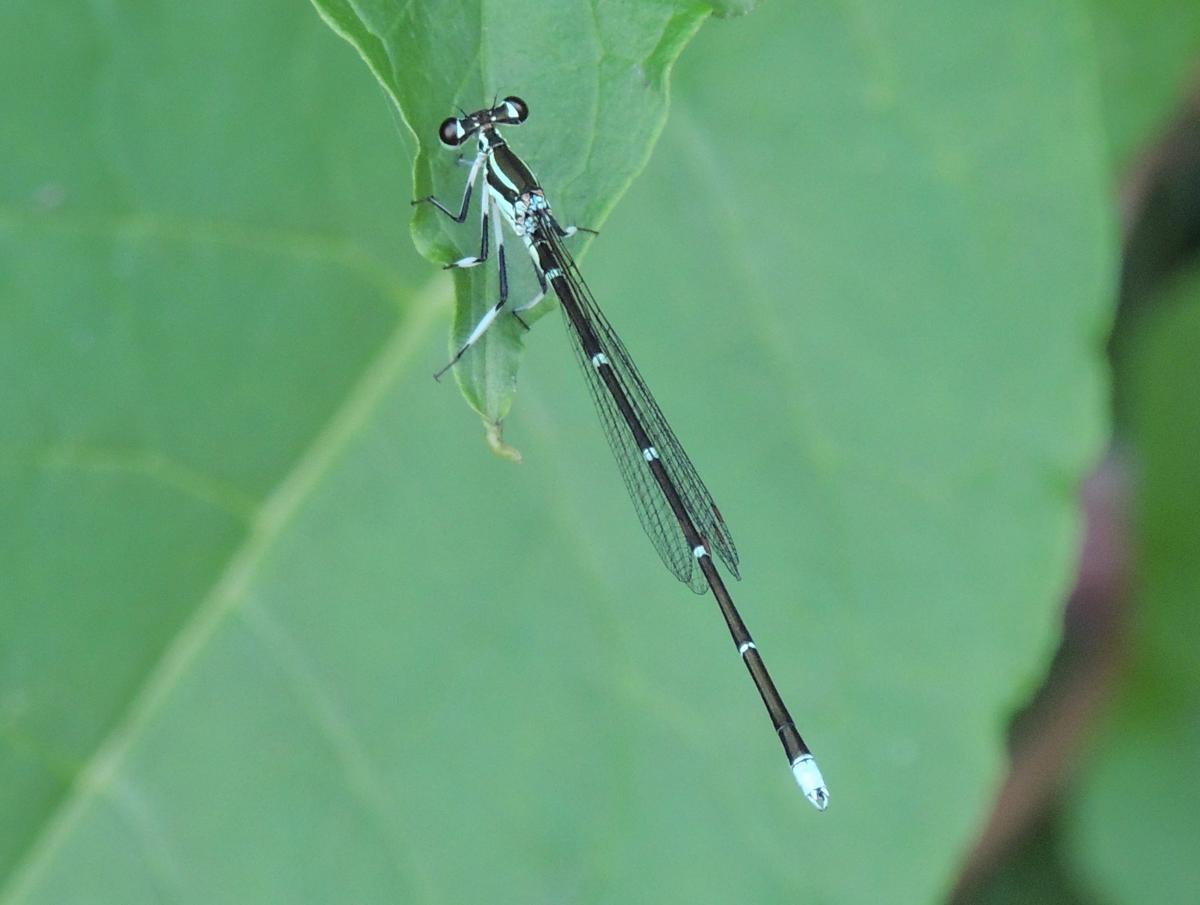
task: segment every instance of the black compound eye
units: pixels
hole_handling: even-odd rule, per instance
[[[458,118],[451,117],[443,121],[439,128],[439,139],[446,146],[453,147],[461,145],[467,136],[467,132],[462,126]]]
[[[509,96],[504,99],[503,104],[507,116],[511,123],[516,124],[522,124],[527,118],[529,113],[527,104],[520,98],[515,96]]]

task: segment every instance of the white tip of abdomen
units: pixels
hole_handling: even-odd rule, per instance
[[[792,763],[791,768],[795,779],[806,798],[819,810],[824,811],[829,803],[829,795],[821,773],[812,755],[807,754],[799,757]]]

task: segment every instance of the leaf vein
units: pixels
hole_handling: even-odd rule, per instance
[[[183,673],[190,668],[227,617],[241,606],[262,562],[307,499],[364,424],[402,372],[442,307],[449,304],[450,283],[440,277],[432,279],[411,303],[412,316],[400,321],[344,401],[259,509],[252,528],[202,601],[165,651],[105,738],[98,745],[23,854],[14,861],[14,869],[0,895],[0,903],[16,903],[24,900],[53,857],[85,815],[91,801],[111,785],[142,732],[166,702]]]

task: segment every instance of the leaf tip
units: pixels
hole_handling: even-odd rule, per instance
[[[495,421],[489,421],[485,419],[485,436],[487,444],[492,452],[499,457],[518,464],[522,463],[523,459],[521,452],[517,449],[504,442],[503,435],[503,422],[499,420]]]

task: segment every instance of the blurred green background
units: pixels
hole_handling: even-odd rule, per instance
[[[275,902],[1189,902],[1199,887],[1200,609],[1199,455],[1200,17],[1184,2],[838,4],[633,2],[475,4],[365,0],[194,4],[9,0],[0,9],[0,903]],[[640,532],[555,315],[525,334],[505,323],[442,385],[429,379],[490,297],[495,272],[448,276],[436,265],[476,245],[475,217],[459,230],[408,206],[418,193],[455,197],[466,174],[433,139],[441,118],[498,94],[525,96],[532,117],[507,137],[537,171],[562,219],[602,228],[582,266],[736,533],[746,578],[732,590],[831,787],[832,807],[819,815],[798,794],[713,603],[674,582]],[[491,454],[484,438],[500,424],[521,465]]]

